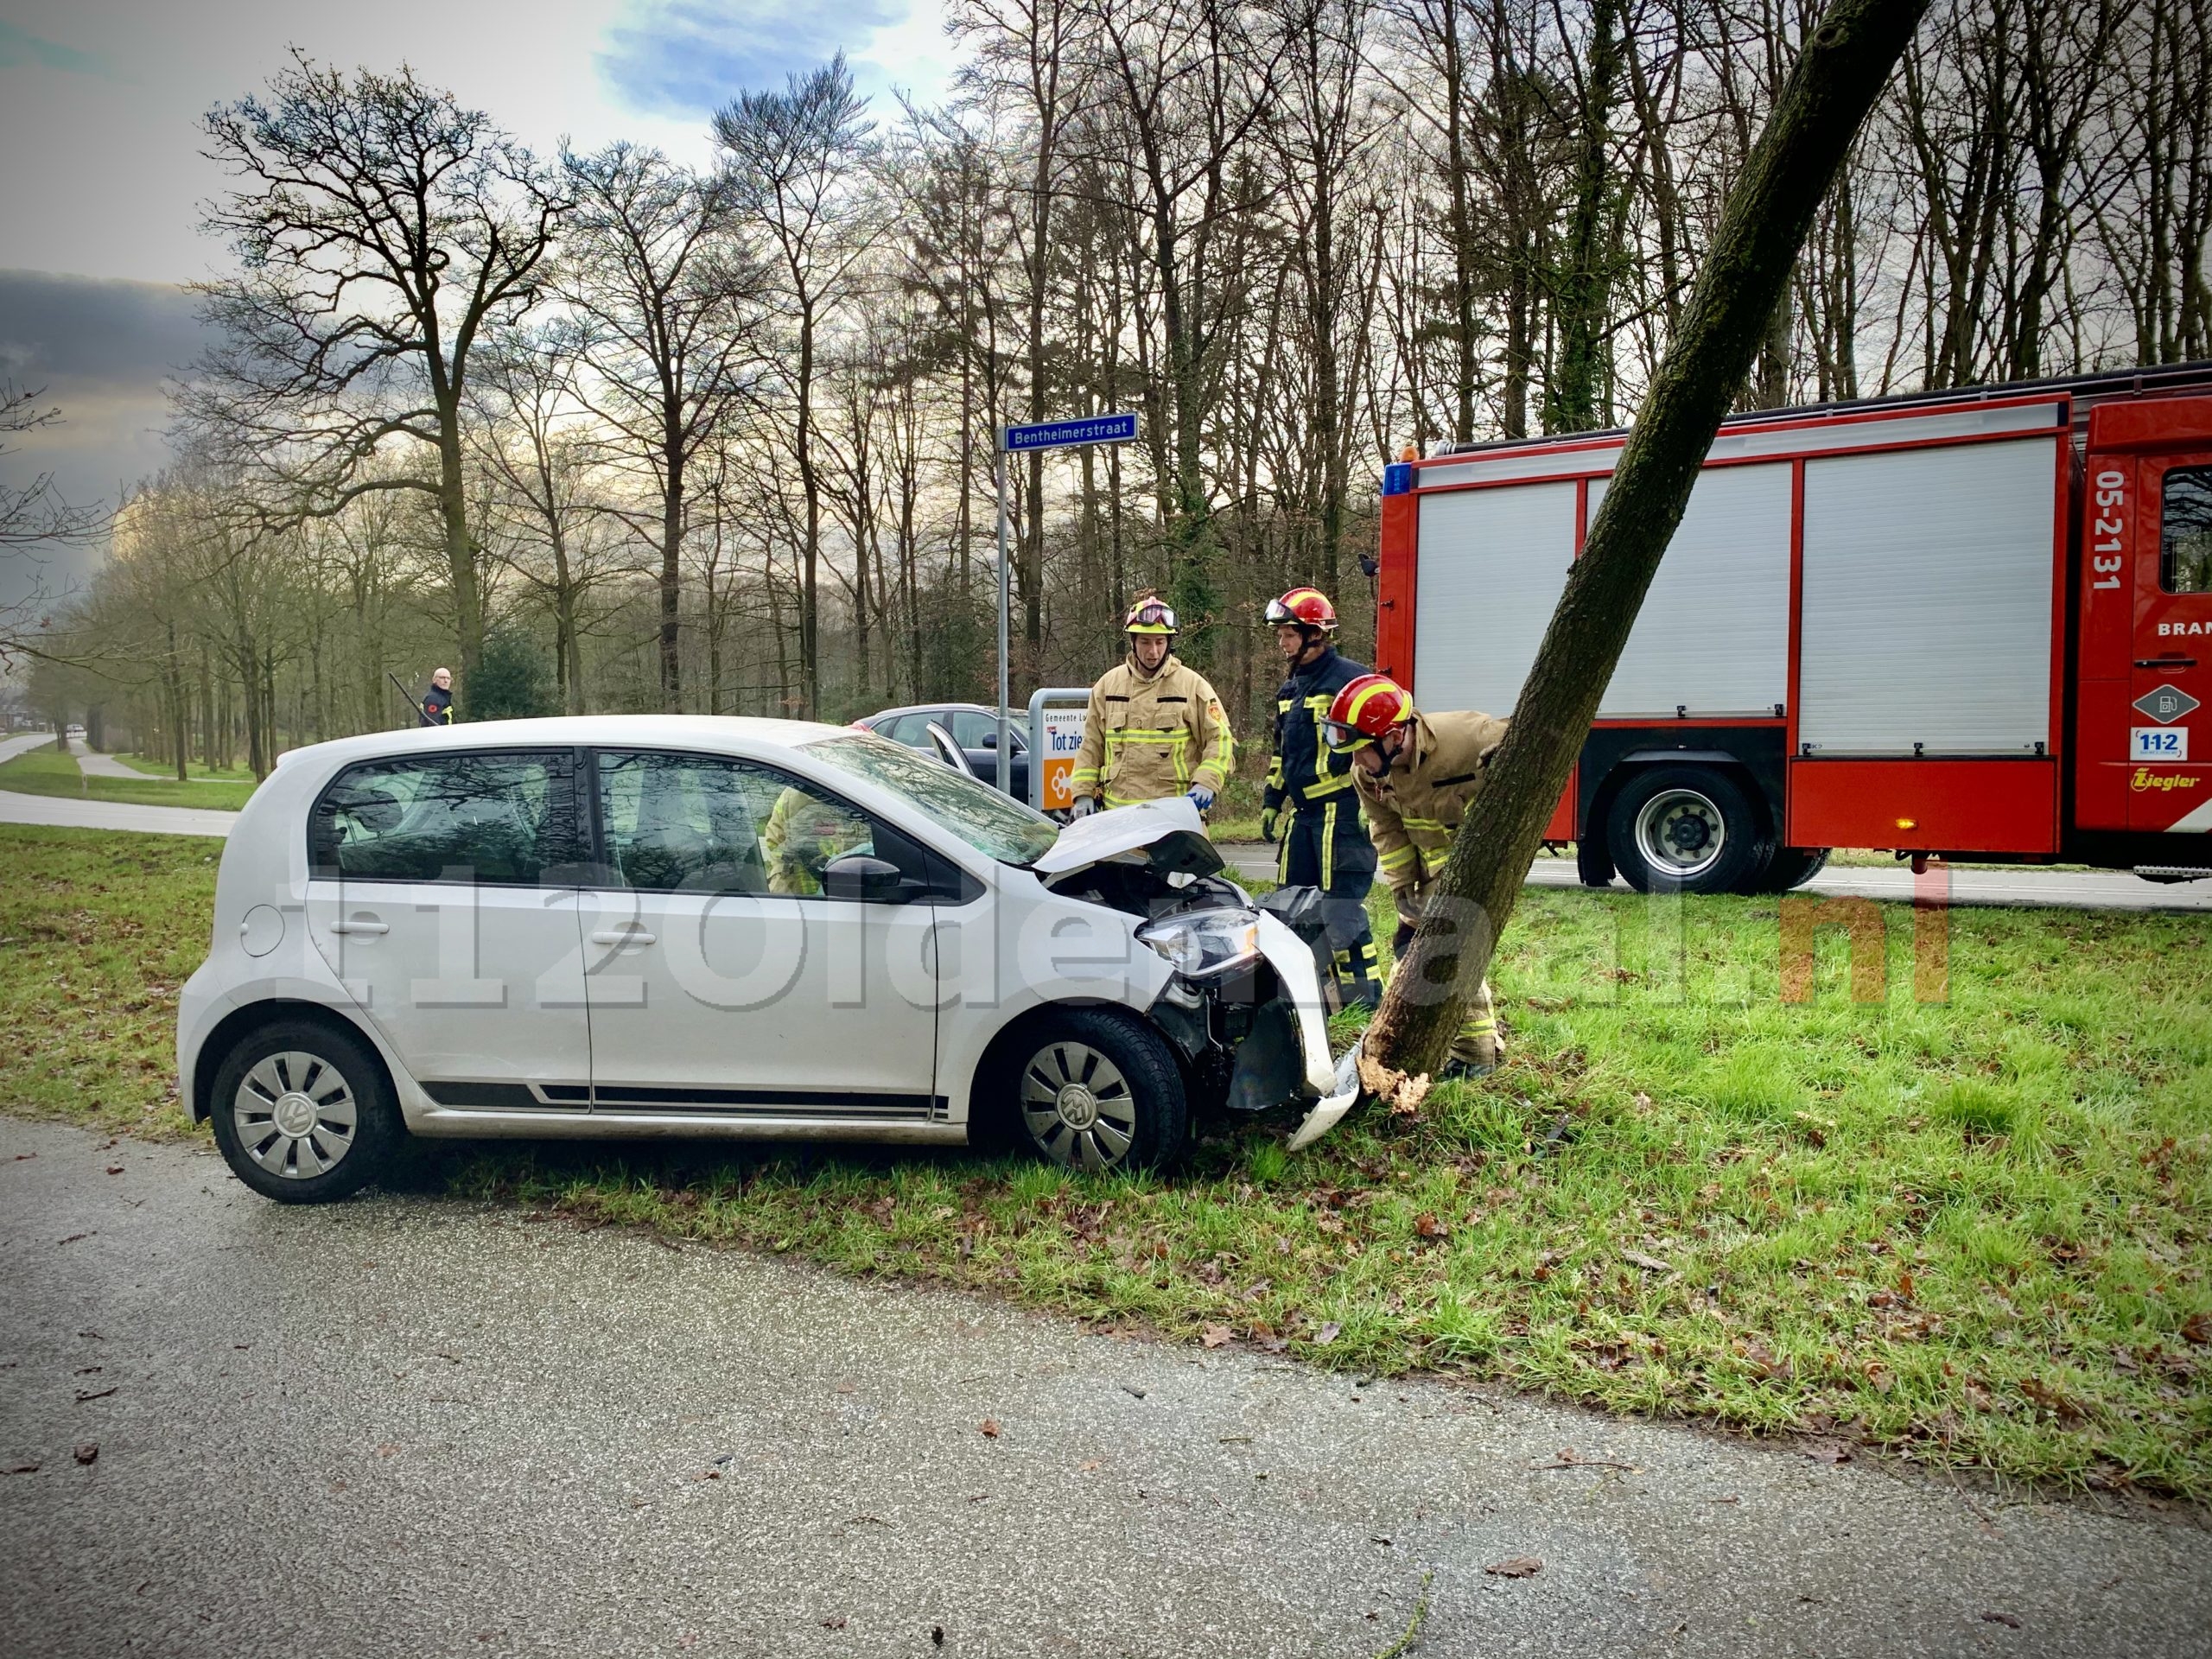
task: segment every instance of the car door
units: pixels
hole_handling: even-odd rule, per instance
[[[924,896],[897,902],[841,895],[824,868],[846,855],[874,855],[912,872],[916,894],[927,882],[927,860],[912,842],[818,787],[767,766],[724,757],[657,751],[600,751],[594,761],[602,863],[583,900],[595,1110],[709,1112],[846,1119],[931,1118],[942,1113],[935,1075],[938,995],[932,904]]]
[[[1000,787],[999,766],[996,746],[997,723],[995,715],[977,710],[952,710],[945,717],[951,734],[968,757],[974,775],[985,783]],[[1012,777],[1005,787],[1016,799],[1027,800],[1026,743],[1017,726],[1009,723]]]
[[[2131,692],[2128,816],[2130,829],[2140,831],[2212,831],[2212,454],[2145,458],[2139,462],[2142,524],[2156,533],[2139,535],[2135,561],[2137,580]]]
[[[310,815],[307,916],[311,937],[349,995],[434,1102],[461,1109],[580,1111],[588,1106],[589,1058],[576,880],[587,845],[572,750],[458,752],[369,762],[347,768],[325,790]]]

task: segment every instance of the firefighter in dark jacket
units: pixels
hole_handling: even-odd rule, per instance
[[[1313,588],[1297,588],[1270,601],[1265,613],[1287,661],[1288,677],[1278,690],[1271,761],[1262,797],[1262,834],[1268,841],[1281,840],[1277,879],[1285,886],[1313,886],[1327,895],[1334,972],[1341,1000],[1345,1006],[1378,1003],[1382,983],[1364,906],[1376,868],[1376,857],[1362,818],[1350,754],[1330,749],[1322,740],[1322,727],[1337,691],[1370,671],[1338,654],[1332,643],[1338,621],[1330,599]]]

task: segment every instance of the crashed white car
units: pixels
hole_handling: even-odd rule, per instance
[[[518,721],[374,734],[291,752],[246,805],[224,850],[211,951],[180,996],[178,1057],[181,1096],[247,1185],[283,1201],[335,1198],[372,1179],[405,1134],[463,1137],[705,1136],[941,1143],[1011,1141],[1087,1171],[1165,1165],[1184,1147],[1193,1108],[1312,1102],[1301,1143],[1343,1115],[1310,948],[1228,880],[1192,807],[1180,799],[1103,813],[1066,829],[907,747],[850,728],[769,720],[637,716]]]

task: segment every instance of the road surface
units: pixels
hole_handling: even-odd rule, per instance
[[[2024,868],[2003,869],[1958,869],[1951,872],[1954,904],[2148,911],[2212,912],[2212,879],[2169,887],[2149,883],[2125,872],[2055,871]],[[237,817],[236,812],[34,796],[0,789],[0,821],[143,832],[226,836]],[[1913,897],[1913,878],[1909,868],[1828,868],[1802,890],[1819,896],[1859,896],[1904,903]],[[1234,872],[1248,879],[1272,879],[1275,867],[1274,849],[1256,843],[1226,843],[1221,849]],[[1529,871],[1531,884],[1555,887],[1579,887],[1572,859],[1539,858]],[[52,740],[41,733],[0,742],[0,761]],[[118,775],[144,779],[111,758],[86,756],[83,760],[106,760]],[[1629,891],[1617,880],[1614,891]]]
[[[1950,902],[1958,905],[2184,912],[2212,912],[2212,879],[2173,885],[2151,884],[2127,872],[2054,870],[2019,867],[2005,868],[1951,869]],[[1827,868],[1799,891],[1821,897],[1860,896],[1884,901],[1910,902],[1914,895],[1914,878],[1908,864],[1890,868]],[[1235,872],[1247,878],[1274,880],[1276,849],[1257,843],[1228,843],[1222,849]],[[1580,888],[1573,859],[1541,857],[1530,867],[1529,884],[1554,888]],[[1617,878],[1611,891],[1624,894],[1631,890]]]
[[[69,752],[76,760],[80,771],[84,775],[104,777],[137,782],[161,782],[164,779],[133,769],[112,755],[92,751],[83,739],[68,739]]]
[[[956,1294],[849,1281],[786,1260],[684,1248],[459,1200],[403,1194],[302,1211],[251,1196],[202,1148],[143,1146],[0,1119],[0,1629],[23,1656],[636,1654],[1373,1656],[1397,1637],[1430,1580],[1421,1655],[2199,1656],[2212,1613],[2212,1535],[2188,1515],[1962,1491],[1947,1482],[1446,1384],[1370,1384],[1274,1359],[1107,1337]],[[1492,1571],[1520,1557],[1541,1563],[1524,1578]]]

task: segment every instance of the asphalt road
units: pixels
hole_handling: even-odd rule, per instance
[[[1956,905],[2212,912],[2212,879],[2173,885],[2152,884],[2125,871],[2069,871],[2015,867],[2004,868],[1950,869],[1949,902]],[[1885,868],[1828,868],[1799,890],[1823,897],[1860,896],[1884,901],[1909,902],[1914,898],[1915,879],[1908,864]],[[1222,849],[1234,871],[1248,877],[1272,880],[1276,868],[1274,849],[1255,843],[1230,843]],[[1531,867],[1528,881],[1535,887],[1580,888],[1573,858],[1540,857]],[[1617,878],[1611,890],[1625,894],[1631,890]]]
[[[0,1120],[0,1624],[10,1655],[637,1655],[1376,1656],[1397,1637],[1430,1580],[1421,1655],[2201,1655],[2212,1610],[2212,1533],[2190,1515],[1967,1492],[1919,1476],[1442,1384],[1369,1384],[1276,1360],[1098,1335],[959,1294],[853,1282],[779,1259],[683,1248],[459,1201],[402,1194],[296,1211],[249,1195],[206,1150],[99,1141],[77,1130]],[[1541,1566],[1523,1578],[1488,1570],[1524,1556]]]

